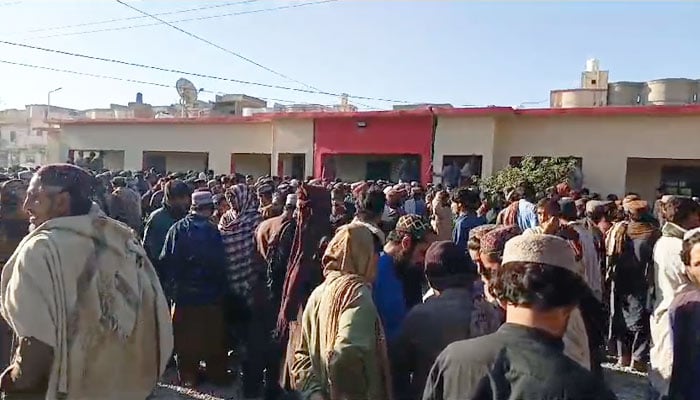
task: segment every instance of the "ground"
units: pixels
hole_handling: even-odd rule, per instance
[[[643,400],[647,398],[647,380],[644,375],[624,370],[617,369],[611,364],[604,364],[606,381],[616,394],[619,400]],[[237,389],[233,386],[227,389],[220,389],[203,387],[198,391],[190,390],[173,385],[164,383],[159,385],[150,400],[235,400],[242,399]]]

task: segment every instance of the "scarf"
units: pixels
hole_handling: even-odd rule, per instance
[[[277,320],[277,334],[281,337],[285,336],[290,322],[296,320],[299,308],[304,306],[309,295],[320,279],[320,266],[314,259],[321,238],[331,233],[330,220],[331,207],[330,192],[322,187],[303,184],[297,189],[297,215],[296,228],[282,293],[282,301]]]
[[[322,260],[324,266],[325,282],[325,289],[319,301],[318,313],[322,320],[326,321],[325,327],[321,327],[324,337],[322,355],[325,351],[326,362],[330,363],[334,354],[340,317],[345,311],[354,306],[356,302],[361,296],[363,287],[367,286],[366,278],[374,276],[377,266],[373,261],[374,247],[372,233],[361,224],[353,223],[340,228],[328,245]],[[386,341],[381,322],[377,314],[374,333],[380,368],[384,375],[383,379],[385,386],[386,399],[391,399],[392,392]],[[339,400],[343,398],[330,380],[330,400]]]
[[[54,348],[54,362],[51,368],[46,399],[51,400],[64,397],[114,399],[147,397],[163,371],[174,347],[168,306],[156,273],[145,252],[130,229],[104,215],[94,204],[89,215],[55,218],[42,224],[26,236],[4,268],[0,282],[0,311],[18,337],[34,337]]]
[[[662,229],[662,236],[670,237],[679,239],[683,240],[684,236],[687,231],[683,228],[675,224],[670,222],[666,222]]]
[[[506,225],[516,225],[519,212],[519,201],[514,201],[504,210],[502,219],[501,224]]]
[[[219,227],[227,258],[227,279],[230,292],[241,297],[250,303],[252,299],[249,295],[255,283],[256,277],[254,264],[256,249],[255,231],[262,219],[258,210],[258,202],[257,198],[247,185],[239,184],[230,188],[224,195],[232,208],[224,214],[219,222]]]

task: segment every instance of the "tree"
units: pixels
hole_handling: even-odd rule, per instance
[[[535,158],[531,156],[527,156],[522,159],[520,164],[516,166],[509,166],[480,181],[479,185],[482,191],[491,197],[497,196],[515,188],[520,185],[528,183],[533,187],[536,192],[546,192],[547,189],[561,183],[570,181],[572,174],[576,171],[577,161],[575,157],[567,157]]]

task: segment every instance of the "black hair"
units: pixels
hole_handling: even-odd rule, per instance
[[[690,257],[690,253],[693,248],[696,244],[700,244],[700,232],[698,232],[685,239],[683,242],[681,254],[681,259],[685,266],[690,266]]]
[[[41,168],[35,173],[42,185],[52,186],[60,188],[62,192],[68,193],[70,198],[70,216],[87,215],[92,207],[92,197],[97,186],[97,180],[85,170],[79,167],[68,164],[51,164]]]
[[[514,305],[525,306],[542,311],[547,311],[559,307],[576,306],[587,293],[587,285],[581,277],[573,272],[561,267],[546,264],[525,262],[509,262],[492,272],[489,286],[493,295],[498,299]]]
[[[665,218],[666,220],[675,224],[679,225],[688,219],[691,215],[700,213],[700,205],[689,197],[673,197],[665,204],[663,209]]]
[[[475,211],[479,208],[481,199],[478,191],[465,187],[454,190],[451,198],[452,202],[459,204],[471,211]]]
[[[386,203],[386,197],[382,191],[376,188],[372,188],[364,194],[360,194],[357,198],[356,206],[357,212],[357,216],[362,220],[371,220],[380,217],[384,211]]]
[[[545,198],[540,200],[537,204],[537,209],[544,209],[547,214],[551,217],[559,217],[561,214],[561,208],[557,200],[549,199],[550,198]]]
[[[561,212],[561,217],[567,221],[573,221],[577,220],[578,216],[578,212],[575,203],[570,201],[565,201],[560,204]]]

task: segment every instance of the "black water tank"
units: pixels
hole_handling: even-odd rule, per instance
[[[140,92],[139,91],[136,95],[136,103],[139,104],[143,104],[143,94]]]

